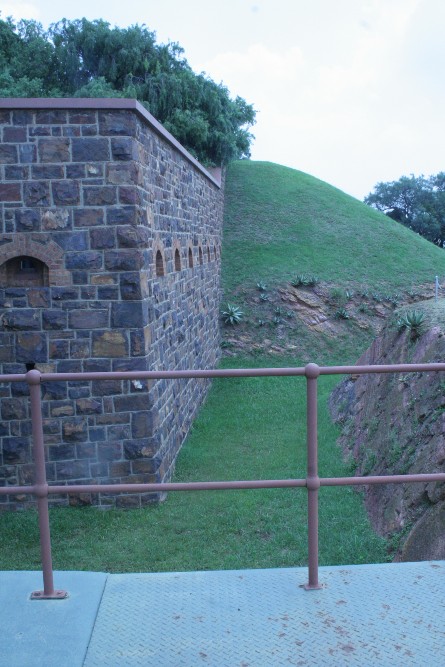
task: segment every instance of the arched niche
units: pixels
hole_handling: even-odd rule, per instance
[[[34,257],[27,255],[23,255],[9,259],[0,266],[0,287],[45,287],[49,285],[49,268],[46,263]]]

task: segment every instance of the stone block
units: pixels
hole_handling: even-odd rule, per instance
[[[115,186],[84,186],[83,189],[84,202],[85,206],[106,206],[115,205],[117,202],[117,192]]]
[[[91,230],[90,234],[91,244],[91,248],[96,250],[103,249],[107,249],[114,248],[116,244],[115,238],[113,230],[108,227],[99,227]]]
[[[13,145],[8,145],[2,144],[0,147],[0,164],[14,164],[18,162],[18,154],[17,147]]]
[[[29,440],[27,438],[13,437],[5,437],[3,440],[3,460],[5,464],[19,464],[28,463],[31,459]]]
[[[42,323],[43,329],[52,329],[50,330],[65,329],[67,326],[67,312],[57,309],[47,309],[42,311]]]
[[[115,303],[111,304],[111,322],[113,327],[118,328],[137,328],[142,327],[148,323],[146,321],[147,317],[148,305],[140,301],[128,301],[124,303]]]
[[[13,126],[9,127],[5,127],[3,131],[3,141],[6,143],[23,143],[27,141],[27,131],[25,127],[16,127]]]
[[[116,185],[129,185],[133,184],[138,185],[142,185],[142,171],[138,164],[132,161],[130,162],[123,162],[111,163],[107,165],[107,182]]]
[[[131,426],[132,430],[131,435],[133,439],[148,438],[153,437],[154,431],[159,427],[159,416],[153,407],[150,411],[137,412],[133,412],[131,418]]]
[[[105,268],[110,271],[134,271],[140,269],[143,264],[143,255],[139,249],[124,249],[122,250],[109,250],[104,253]]]
[[[124,225],[126,226],[137,225],[138,215],[137,207],[133,206],[121,206],[117,207],[111,207],[107,208],[107,212],[106,219],[108,225]]]
[[[145,227],[136,227],[128,225],[119,225],[117,228],[117,237],[119,248],[147,248],[151,244],[152,236],[150,230]]]
[[[111,461],[119,461],[123,459],[122,452],[122,444],[119,442],[113,442],[109,441],[105,443],[101,443],[98,447],[98,458],[100,462]]]
[[[69,313],[69,327],[75,329],[86,329],[90,330],[93,329],[104,328],[108,326],[108,310],[76,310]]]
[[[21,202],[21,187],[19,183],[0,183],[0,202]]]
[[[137,128],[137,120],[135,114],[130,111],[108,111],[104,112],[99,112],[99,134],[107,136],[114,136],[118,135],[123,136],[135,136]]]
[[[87,420],[83,417],[74,417],[76,418],[68,419],[64,420],[62,427],[62,433],[65,440],[72,442],[83,442],[87,441]]]
[[[80,202],[80,191],[79,182],[74,180],[66,180],[64,181],[54,181],[51,186],[54,204],[56,206],[69,206],[78,205]]]
[[[94,395],[99,396],[113,395],[118,394],[122,392],[122,382],[119,380],[97,380],[92,383],[92,391]]]
[[[57,444],[49,447],[48,448],[49,461],[64,461],[71,460],[75,459],[76,455],[75,445],[63,444]]]
[[[24,202],[27,207],[42,206],[50,206],[51,202],[50,197],[50,189],[48,181],[31,181],[24,183]]]
[[[129,350],[128,337],[125,332],[121,331],[112,331],[93,332],[93,357],[119,357],[128,356]]]
[[[41,211],[34,209],[18,209],[15,213],[16,227],[16,231],[20,232],[39,231],[40,227],[41,217]]]
[[[32,331],[40,329],[40,321],[39,312],[33,309],[12,309],[5,312],[1,317],[2,326],[7,330],[24,331]]]
[[[76,410],[77,414],[81,415],[94,414],[100,414],[102,410],[102,406],[100,402],[92,398],[81,398],[76,401]]]
[[[38,140],[38,150],[40,162],[44,163],[51,162],[55,163],[68,162],[71,160],[70,149],[70,139],[66,138],[43,138]]]
[[[64,170],[61,165],[49,164],[41,165],[37,164],[32,166],[32,180],[43,180],[47,179],[49,180],[60,179],[64,178]]]
[[[78,252],[70,252],[66,254],[66,269],[82,269],[87,270],[98,269],[102,267],[102,256],[100,252],[92,251],[82,251]]]
[[[90,473],[88,460],[84,459],[85,460],[74,460],[70,461],[56,462],[56,479],[60,481],[69,480],[71,481],[81,479],[87,479],[90,477]]]
[[[52,401],[49,406],[51,418],[52,417],[56,418],[61,417],[68,417],[74,415],[74,407],[72,402],[68,400],[62,401]]]
[[[89,227],[98,225],[102,225],[104,222],[104,213],[103,209],[90,209],[83,208],[74,210],[74,225],[77,227]]]
[[[145,394],[136,394],[116,396],[114,398],[114,407],[116,412],[128,412],[150,410],[152,407],[152,401],[149,395],[144,393]]]
[[[23,144],[19,146],[19,157],[20,163],[29,164],[37,162],[37,149],[35,144]]]
[[[72,138],[72,154],[74,162],[102,162],[110,160],[110,152],[109,141],[104,138]]]
[[[26,180],[29,178],[29,166],[25,165],[5,165],[4,169],[5,179],[6,181],[11,180],[15,181]]]
[[[35,121],[37,125],[61,125],[67,123],[67,111],[63,110],[38,110],[36,113],[36,121]]]
[[[48,288],[28,288],[27,291],[28,303],[31,308],[49,308],[50,302],[50,296]]]
[[[19,398],[5,398],[1,400],[1,416],[3,420],[19,420],[27,418],[27,401]]]
[[[111,142],[111,147],[112,157],[114,160],[125,161],[129,161],[138,160],[138,147],[136,142],[133,138],[127,137],[112,137]]]

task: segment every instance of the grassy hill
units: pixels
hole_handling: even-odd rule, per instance
[[[399,290],[419,283],[432,282],[445,266],[445,256],[442,250],[393,220],[330,185],[304,173],[268,162],[237,161],[229,166],[226,185],[223,258],[223,284],[226,295],[241,286],[263,280],[272,284],[287,280],[297,273],[317,274],[321,280],[349,282],[379,289]]]
[[[300,362],[353,363],[379,332],[386,318],[396,307],[434,296],[434,275],[440,275],[445,264],[444,251],[403,226],[335,188],[307,174],[271,163],[241,161],[231,164],[227,174],[222,271],[224,301],[239,306],[245,315],[239,327],[224,327],[224,345],[228,354],[244,353],[290,355]],[[318,283],[310,288],[292,286],[290,282],[300,275],[317,277]]]

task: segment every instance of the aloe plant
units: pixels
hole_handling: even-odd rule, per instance
[[[221,313],[224,323],[228,325],[234,325],[239,323],[242,319],[243,315],[243,311],[239,307],[229,303],[227,303],[225,309]]]

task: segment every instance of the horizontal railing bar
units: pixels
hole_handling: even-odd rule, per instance
[[[217,481],[209,482],[160,483],[120,484],[48,485],[48,494],[95,493],[150,492],[191,491],[210,490],[221,490],[283,488],[307,487],[307,479],[256,480]],[[445,481],[445,473],[433,473],[429,474],[397,475],[327,478],[319,478],[320,486],[354,486],[363,485],[438,482]],[[10,487],[0,487],[0,495],[15,494],[31,494],[37,491],[35,486]]]
[[[386,484],[395,483],[393,484],[408,483],[437,482],[445,481],[445,473],[432,473],[428,474],[417,474],[395,475],[350,477],[328,478],[320,478],[320,486],[335,486],[350,485],[354,486],[361,485]]]
[[[66,373],[40,373],[41,382],[64,381],[88,381],[114,379],[130,380],[135,379],[179,379],[202,378],[237,377],[293,377],[306,375],[306,367],[289,367],[285,368],[226,369],[196,370],[161,371],[126,371],[104,372]],[[318,366],[310,363],[311,371],[316,370],[316,374],[323,375],[332,375],[341,374],[350,375],[388,373],[432,372],[445,371],[445,363],[416,364],[344,366]],[[26,374],[16,374],[6,375],[2,374],[0,378],[0,382],[22,382],[27,380]]]

